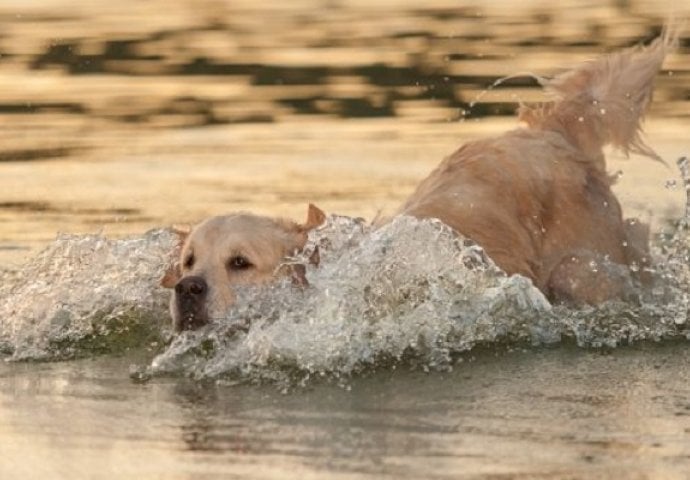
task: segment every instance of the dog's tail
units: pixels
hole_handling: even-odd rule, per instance
[[[530,127],[557,130],[584,152],[593,157],[600,157],[603,145],[611,144],[620,149],[626,154],[636,153],[658,160],[662,159],[642,140],[641,123],[652,96],[654,79],[662,64],[665,56],[678,42],[678,29],[666,27],[662,35],[645,48],[633,48],[611,54],[587,63],[544,82],[545,90],[555,97],[555,101],[535,107],[521,107],[519,115]]]

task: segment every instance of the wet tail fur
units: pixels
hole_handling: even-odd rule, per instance
[[[605,168],[602,150],[603,145],[611,144],[627,154],[632,153],[639,154],[658,160],[663,161],[642,139],[641,123],[652,97],[654,79],[662,64],[666,54],[677,46],[678,30],[666,28],[663,34],[645,48],[637,47],[617,52],[589,62],[543,82],[546,91],[554,97],[554,101],[534,107],[521,106],[518,118],[533,128],[558,131],[596,163],[599,168]]]

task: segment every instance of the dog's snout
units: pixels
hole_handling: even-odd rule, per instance
[[[203,296],[207,292],[208,288],[206,281],[202,278],[197,276],[192,276],[190,277],[186,277],[180,280],[175,286],[175,290],[178,295],[198,297]]]
[[[176,331],[191,330],[202,326],[208,323],[208,316],[206,304],[206,300],[208,291],[208,285],[204,278],[197,276],[189,276],[181,279],[175,286],[175,292],[174,299],[172,303],[173,313],[173,325]]]

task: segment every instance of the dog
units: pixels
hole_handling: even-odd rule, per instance
[[[482,246],[492,260],[508,274],[525,275],[553,302],[597,304],[613,299],[630,299],[633,283],[649,281],[644,272],[649,265],[649,226],[623,217],[621,207],[611,188],[613,180],[607,173],[603,147],[610,144],[624,151],[661,160],[641,139],[641,123],[652,96],[654,78],[675,40],[667,31],[646,49],[634,48],[601,57],[542,83],[554,100],[537,106],[521,106],[517,117],[526,125],[492,138],[467,143],[441,163],[420,185],[396,213],[421,218],[436,218]],[[174,327],[177,331],[196,328],[223,314],[234,300],[233,285],[267,283],[288,272],[280,268],[285,257],[304,248],[308,231],[325,222],[324,212],[310,204],[306,222],[301,225],[289,221],[246,214],[213,217],[188,232],[179,232],[182,244],[180,260],[164,277],[161,285],[174,289],[170,304]],[[294,269],[290,273],[299,285],[307,283],[302,270]]]
[[[613,179],[607,174],[603,147],[609,143],[627,153],[633,152],[664,162],[641,138],[641,122],[652,96],[654,78],[668,52],[675,43],[674,35],[667,31],[646,49],[635,48],[611,54],[585,64],[542,83],[555,100],[541,105],[520,107],[518,117],[527,125],[497,137],[467,143],[449,157],[425,179],[397,213],[422,218],[437,218],[465,236],[475,240],[506,273],[527,276],[552,301],[595,304],[612,299],[624,299],[632,294],[630,269],[640,271],[640,280],[647,281],[649,227],[633,219],[624,221],[620,204],[611,189]]]
[[[164,287],[173,289],[170,304],[170,310],[174,331],[191,330],[204,325],[214,318],[221,318],[236,298],[232,289],[239,285],[256,285],[270,282],[280,275],[289,274],[295,283],[302,285],[306,284],[304,265],[286,265],[287,268],[279,268],[288,256],[295,254],[304,247],[309,231],[324,223],[326,219],[325,213],[314,205],[310,203],[305,223],[301,224],[282,218],[271,218],[244,213],[213,217],[204,221],[193,229],[174,229],[180,239],[180,257],[165,273],[160,283]]]

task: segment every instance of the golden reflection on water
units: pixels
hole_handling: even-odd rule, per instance
[[[372,218],[378,211],[391,211],[439,160],[469,139],[497,133],[516,125],[511,116],[518,102],[542,99],[533,79],[523,76],[482,94],[495,79],[521,71],[544,75],[598,54],[654,37],[672,5],[678,17],[688,16],[690,7],[649,1],[579,2],[494,2],[433,0],[415,8],[400,0],[275,2],[164,0],[110,2],[78,0],[5,0],[0,7],[0,118],[0,261],[15,263],[53,238],[57,231],[125,234],[171,223],[193,222],[205,216],[241,209],[300,218],[308,202],[314,202],[331,212]],[[690,125],[690,61],[687,32],[678,51],[667,59],[648,124],[649,140],[672,164],[676,156],[688,153],[686,134]],[[682,192],[664,186],[677,172],[638,158],[625,162],[613,154],[611,170],[625,170],[618,189],[627,211],[662,218],[679,214]]]
[[[429,170],[464,141],[513,128],[515,102],[541,99],[534,81],[523,77],[482,95],[483,90],[499,77],[520,72],[546,74],[591,56],[653,37],[669,11],[688,18],[690,3],[626,0],[581,2],[429,0],[413,6],[402,0],[292,0],[283,2],[246,0],[1,0],[0,11],[0,265],[15,264],[51,240],[58,231],[127,234],[170,223],[193,222],[205,216],[240,209],[300,218],[311,201],[331,212],[368,217],[395,208]],[[627,349],[609,357],[581,350],[478,362],[447,376],[410,376],[400,372],[361,380],[347,397],[336,387],[290,396],[249,388],[219,395],[219,399],[187,398],[168,384],[134,385],[122,376],[124,365],[64,364],[4,365],[0,392],[0,438],[8,471],[57,477],[120,468],[120,473],[165,472],[169,478],[192,478],[218,470],[281,479],[287,467],[298,469],[302,478],[323,478],[324,471],[347,478],[350,468],[374,478],[383,467],[411,478],[458,472],[554,477],[575,471],[588,478],[683,478],[687,469],[688,399],[685,349],[639,356]],[[673,186],[675,157],[690,154],[690,41],[686,31],[680,50],[667,59],[647,126],[649,141],[667,160],[671,168],[642,159],[610,154],[610,171],[625,171],[616,188],[628,213],[663,219],[679,215],[684,194]],[[292,457],[277,448],[296,447]],[[462,112],[481,95],[467,116]]]

